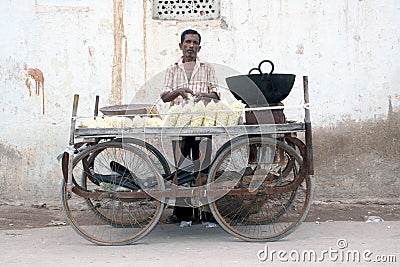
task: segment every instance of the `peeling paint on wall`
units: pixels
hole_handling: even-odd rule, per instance
[[[36,68],[28,68],[27,64],[24,64],[24,70],[28,71],[26,72],[27,77],[25,81],[25,85],[26,85],[29,91],[29,96],[32,96],[32,88],[31,90],[32,84],[32,79],[35,84],[35,93],[38,97],[40,94],[40,90],[41,88],[42,100],[42,114],[45,114],[45,106],[44,85],[44,77],[43,73],[40,69]]]
[[[95,64],[94,52],[94,48],[93,46],[89,46],[88,49],[89,60],[88,58],[89,65],[94,66]]]
[[[302,44],[301,44],[297,45],[296,55],[297,54],[302,54],[300,55],[304,54],[304,45]]]

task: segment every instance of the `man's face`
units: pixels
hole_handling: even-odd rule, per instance
[[[201,47],[199,43],[199,36],[196,34],[186,34],[184,38],[184,39],[183,43],[180,43],[179,46],[183,53],[183,56],[185,60],[193,61],[197,58],[197,53],[200,51]]]

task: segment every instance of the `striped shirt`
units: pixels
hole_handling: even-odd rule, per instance
[[[218,83],[213,66],[211,64],[202,62],[197,58],[191,77],[187,77],[186,72],[184,68],[184,63],[182,63],[182,57],[178,62],[172,65],[167,68],[165,77],[164,82],[164,91],[171,91],[182,88],[187,88],[191,89],[195,93],[209,93],[216,92],[219,97],[219,93],[217,85]],[[171,102],[171,105],[175,105],[179,104],[183,102],[182,96],[179,96]]]

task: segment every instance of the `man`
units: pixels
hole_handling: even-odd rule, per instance
[[[219,95],[217,87],[217,81],[214,69],[211,65],[200,61],[197,55],[201,48],[200,44],[201,40],[201,36],[197,31],[189,29],[183,32],[181,36],[181,42],[179,46],[183,54],[179,61],[172,65],[167,69],[164,84],[164,91],[161,95],[161,99],[165,102],[171,102],[171,105],[179,104],[190,95],[199,98],[219,99]]]
[[[181,41],[178,46],[182,52],[182,56],[178,62],[168,67],[165,77],[164,84],[164,91],[161,95],[161,99],[165,102],[170,102],[171,106],[179,104],[192,95],[196,100],[209,100],[213,99],[220,100],[220,95],[217,86],[217,81],[214,68],[209,64],[200,61],[197,55],[201,48],[201,36],[196,30],[188,29],[181,34]],[[193,136],[188,137],[182,137],[178,145],[180,148],[181,155],[185,158],[190,158],[194,161],[198,161],[200,157],[199,152],[200,141]],[[191,207],[183,207],[175,206],[173,215],[166,221],[170,223],[189,220],[196,215]],[[180,165],[182,157],[176,164]],[[209,138],[208,145],[211,143]],[[201,165],[198,170],[201,170]]]

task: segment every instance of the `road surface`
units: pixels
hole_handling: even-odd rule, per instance
[[[292,266],[320,266],[376,266],[378,261],[387,261],[381,266],[397,266],[400,261],[400,221],[390,221],[370,223],[345,221],[305,222],[292,234],[280,241],[271,243],[262,243],[244,242],[226,233],[220,228],[204,228],[200,223],[188,228],[181,228],[177,225],[159,225],[147,236],[134,245],[113,247],[95,245],[82,238],[69,225],[52,227],[17,230],[0,230],[0,258],[1,266],[153,266]]]

